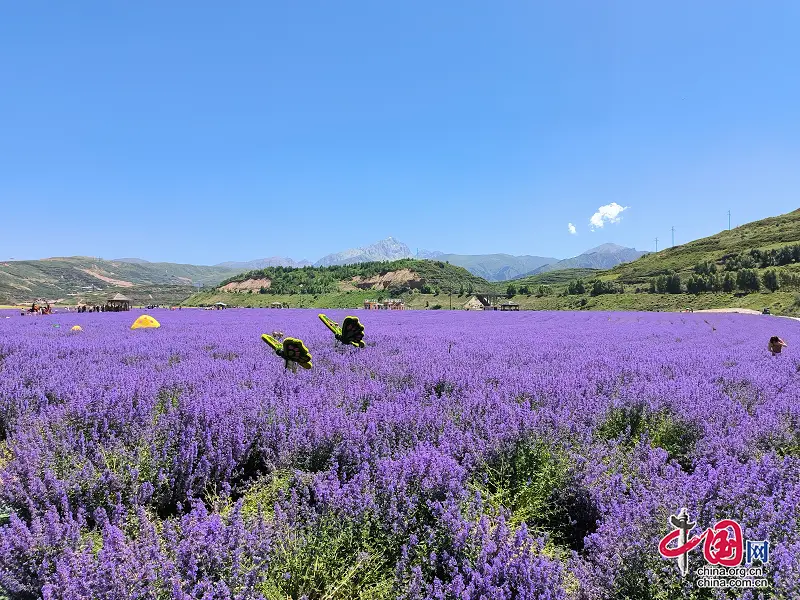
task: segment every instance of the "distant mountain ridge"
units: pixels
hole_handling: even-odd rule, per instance
[[[327,255],[315,262],[313,266],[328,266],[370,262],[390,261],[413,257],[411,250],[406,244],[390,236],[366,247],[350,249]]]
[[[118,262],[132,264],[150,264],[150,261],[138,258],[118,258],[114,259],[111,259],[111,262]]]
[[[326,255],[313,264],[309,261],[277,256],[246,261],[229,261],[210,266],[155,262],[133,257],[121,258],[110,261],[94,257],[58,257],[29,261],[11,261],[0,264],[0,301],[22,301],[34,297],[58,298],[68,296],[79,298],[91,291],[109,290],[117,288],[131,290],[144,286],[196,287],[200,285],[215,286],[225,279],[241,273],[274,267],[301,268],[311,266],[321,267],[370,262],[384,262],[413,258],[433,260],[463,268],[471,274],[489,282],[505,281],[548,271],[575,268],[607,269],[639,257],[645,253],[613,244],[604,244],[571,259],[561,260],[550,257],[501,254],[467,255],[425,250],[414,252],[407,245],[392,236],[369,245]]]
[[[493,282],[511,280],[545,265],[559,261],[555,258],[525,255],[517,256],[505,254],[468,255],[437,253],[436,260],[445,261],[457,266],[463,267],[473,274]]]
[[[296,268],[300,268],[313,265],[310,261],[303,259],[298,261],[285,257],[270,257],[268,258],[258,259],[240,262],[234,261],[229,261],[213,265],[216,267],[234,270],[247,271],[279,266]]]
[[[606,243],[591,249],[575,257],[543,265],[515,278],[526,277],[552,271],[559,271],[569,269],[593,269],[606,270],[621,264],[631,262],[649,253],[611,243]]]

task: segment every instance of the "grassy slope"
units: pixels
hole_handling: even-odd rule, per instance
[[[103,296],[120,291],[130,297],[140,296],[146,298],[150,295],[171,298],[175,301],[187,297],[192,291],[192,283],[215,285],[232,274],[232,270],[223,268],[167,263],[136,264],[106,261],[88,257],[68,257],[29,261],[16,261],[0,263],[0,302],[8,303],[27,302],[37,298],[51,299],[72,297],[76,301],[92,295],[93,291]],[[135,284],[135,288],[119,287],[87,273],[83,269],[95,270],[105,277]]]
[[[510,282],[501,282],[497,287],[498,291],[505,291],[509,283],[515,285],[518,289],[523,286],[528,286],[531,290],[535,290],[540,285],[564,285],[576,279],[588,279],[604,273],[604,271],[593,269],[577,268],[552,271],[547,272],[514,280]]]
[[[376,299],[381,292],[373,290],[356,290],[314,295],[308,294],[259,294],[215,292],[201,292],[183,301],[182,306],[209,306],[217,302],[223,302],[232,307],[268,307],[274,302],[285,302],[292,308],[363,308],[364,299]],[[424,309],[439,305],[444,309],[450,308],[451,296],[445,292],[437,294],[412,293],[399,295],[409,309]],[[456,292],[452,296],[452,309],[461,309],[469,299],[469,295],[460,296]],[[393,295],[383,292],[384,297],[394,297]]]
[[[629,293],[618,295],[586,296],[551,296],[543,297],[516,295],[512,300],[519,304],[522,310],[598,310],[621,311],[679,311],[689,306],[695,310],[734,307],[759,310],[768,306],[774,314],[799,314],[793,306],[795,294],[787,292],[749,294],[742,297],[736,297],[731,294],[674,295],[666,294],[639,294]],[[287,302],[291,308],[362,308],[364,299],[375,298],[378,292],[370,290],[316,295],[302,294],[285,295],[205,292],[193,296],[184,302],[185,306],[209,305],[221,301],[232,307],[269,307],[272,302]],[[426,309],[438,305],[444,310],[450,307],[450,295],[443,293],[438,295],[413,293],[402,295],[408,309]],[[452,299],[453,309],[461,309],[470,296],[453,294]],[[581,299],[586,299],[586,305],[580,306]]]
[[[734,229],[645,256],[607,271],[586,271],[584,275],[577,270],[557,271],[515,281],[517,289],[526,284],[534,292],[540,283],[550,285],[555,292],[560,292],[571,281],[577,278],[587,279],[618,280],[628,285],[629,293],[592,297],[588,295],[567,297],[551,296],[542,298],[530,297],[515,297],[514,301],[519,303],[523,309],[643,310],[660,311],[680,310],[686,307],[698,309],[740,307],[758,310],[768,306],[774,314],[795,315],[800,314],[800,308],[795,301],[796,293],[784,291],[774,293],[764,292],[738,296],[728,293],[681,294],[677,295],[665,294],[632,293],[636,286],[647,289],[648,278],[673,271],[686,275],[690,274],[697,263],[708,261],[718,261],[724,256],[754,249],[768,249],[800,242],[800,209],[790,213],[746,224]],[[786,270],[800,270],[800,265],[788,265],[780,268]],[[504,290],[508,282],[496,285],[498,290]],[[539,278],[545,275],[552,275],[553,279],[546,281]],[[586,303],[581,306],[582,298]]]
[[[582,296],[551,296],[540,298],[533,296],[515,296],[513,300],[524,310],[611,310],[634,311],[679,311],[685,308],[692,308],[696,310],[716,308],[748,308],[756,310],[769,307],[774,314],[797,314],[797,308],[793,307],[795,294],[791,292],[779,292],[773,293],[755,293],[740,297],[725,293],[692,295],[688,294],[667,294],[631,293],[607,295],[592,297],[587,294]],[[587,302],[583,307],[580,303],[582,299]]]
[[[678,272],[688,272],[698,263],[706,261],[716,261],[728,254],[733,254],[754,249],[767,249],[800,242],[800,208],[790,213],[749,223],[731,230],[726,230],[714,235],[644,256],[632,262],[617,266],[609,272],[622,281],[636,283],[644,278],[663,274],[671,270]]]

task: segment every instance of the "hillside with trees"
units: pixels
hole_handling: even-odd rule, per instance
[[[287,302],[290,306],[359,307],[366,298],[401,297],[409,308],[462,308],[473,294],[494,293],[529,310],[653,310],[660,311],[740,307],[760,310],[767,306],[775,314],[800,314],[800,209],[791,213],[751,223],[679,246],[646,255],[634,261],[606,271],[591,269],[570,269],[548,272],[506,282],[489,282],[444,261],[406,259],[394,261],[305,268],[273,267],[239,274],[226,280],[215,290],[194,295],[187,304],[209,304],[219,301],[242,306],[268,306],[275,301]]]

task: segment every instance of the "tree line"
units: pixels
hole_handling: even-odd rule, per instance
[[[795,291],[800,290],[800,273],[794,273],[785,269],[769,268],[760,274],[756,268],[742,267],[741,264],[751,264],[737,257],[735,264],[739,266],[735,271],[727,268],[720,271],[715,263],[709,261],[696,264],[691,275],[682,278],[680,274],[672,272],[652,278],[645,289],[635,288],[636,292],[644,291],[656,294],[698,294],[707,292],[744,293],[758,292],[764,289],[774,292],[782,289]],[[625,286],[618,282],[597,280],[586,282],[574,279],[564,290],[563,295],[582,295],[588,293],[593,296],[607,294],[624,293]],[[779,249],[772,254],[762,253],[766,260],[788,256]],[[787,246],[792,251],[800,246]]]
[[[724,271],[737,271],[741,269],[748,269],[778,267],[800,262],[800,244],[792,244],[773,249],[766,250],[754,249],[745,252],[724,256],[722,259]]]

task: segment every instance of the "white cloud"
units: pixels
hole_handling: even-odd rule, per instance
[[[575,226],[571,223],[568,223],[568,230],[570,234],[575,235],[577,234]]]
[[[618,223],[621,219],[620,214],[629,207],[624,207],[614,202],[600,207],[599,207],[596,213],[594,213],[590,219],[590,228],[593,232],[595,228],[602,228],[606,222],[611,223]]]

